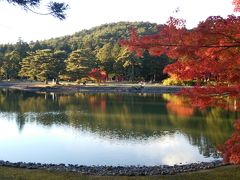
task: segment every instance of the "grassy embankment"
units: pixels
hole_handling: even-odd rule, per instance
[[[177,180],[188,179],[192,180],[199,179],[203,180],[204,179],[214,180],[221,179],[226,179],[233,180],[240,179],[240,166],[223,166],[225,167],[221,167],[213,169],[207,170],[188,173],[184,173],[175,175],[167,176],[157,176],[149,177],[151,176],[141,177],[122,177],[118,176],[114,177],[109,177],[89,176],[83,175],[79,173],[67,172],[61,172],[42,170],[33,170],[16,168],[0,167],[0,179],[3,180],[19,179],[24,180],[36,180],[40,179],[49,180],[53,179],[60,180],[69,180],[82,179],[86,180],[91,179],[96,179],[105,180],[112,179],[116,180],[119,179],[142,180],[146,180],[151,179],[155,180],[160,179],[168,179]]]

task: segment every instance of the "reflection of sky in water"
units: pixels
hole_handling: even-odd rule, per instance
[[[133,138],[127,139],[120,139],[113,137],[110,135],[104,137],[86,130],[77,130],[65,125],[54,125],[50,127],[43,126],[35,123],[26,123],[22,131],[19,131],[16,123],[14,114],[6,116],[0,113],[0,159],[15,162],[19,161],[49,163],[64,163],[86,165],[159,165],[163,164],[170,165],[182,163],[190,163],[200,161],[210,161],[214,158],[206,158],[200,154],[197,146],[191,145],[187,138],[183,135],[179,133],[167,134],[160,137],[154,137],[142,140]]]

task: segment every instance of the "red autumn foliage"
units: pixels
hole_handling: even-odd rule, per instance
[[[240,17],[232,15],[225,19],[218,16],[214,16],[207,18],[204,22],[200,22],[196,28],[189,30],[185,27],[183,20],[171,18],[162,28],[158,34],[148,35],[142,37],[138,36],[134,29],[131,30],[131,38],[128,40],[123,40],[119,42],[134,52],[135,50],[140,57],[144,50],[149,51],[151,55],[156,56],[166,53],[172,59],[176,60],[176,62],[167,66],[164,71],[164,72],[174,76],[181,80],[194,80],[200,82],[207,82],[209,83],[214,82],[218,85],[235,85],[240,83],[240,31]]]
[[[106,81],[107,75],[106,71],[101,70],[97,68],[93,68],[89,73],[88,76],[91,78],[95,79],[97,82]]]
[[[234,164],[240,164],[240,120],[236,120],[234,124],[235,131],[232,135],[224,144],[224,145],[218,147],[218,150],[221,152],[223,156],[224,162]]]

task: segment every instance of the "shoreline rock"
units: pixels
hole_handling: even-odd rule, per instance
[[[81,173],[86,175],[103,176],[144,176],[167,175],[173,175],[179,173],[210,169],[222,166],[228,165],[229,164],[225,164],[222,160],[218,160],[210,162],[193,163],[189,164],[169,166],[168,165],[150,166],[91,166],[77,165],[67,164],[69,165],[61,164],[49,164],[35,163],[15,162],[15,163],[7,161],[1,161],[0,159],[0,166],[19,168],[34,169],[36,169],[54,171],[76,172]]]

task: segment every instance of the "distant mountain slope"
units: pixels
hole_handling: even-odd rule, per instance
[[[110,42],[111,43],[116,43],[119,39],[124,38],[128,38],[130,29],[132,27],[136,28],[137,32],[141,35],[152,34],[157,32],[159,27],[158,25],[154,23],[144,22],[120,22],[116,23],[106,24],[100,26],[94,27],[88,30],[84,30],[74,33],[76,34],[56,38],[48,39],[50,40],[39,41],[32,43],[31,44],[32,47],[43,46],[42,48],[45,49],[46,47],[55,49],[56,50],[64,50],[68,52],[70,52],[77,49],[84,48],[90,48],[94,50],[96,50],[100,48],[105,44]]]

